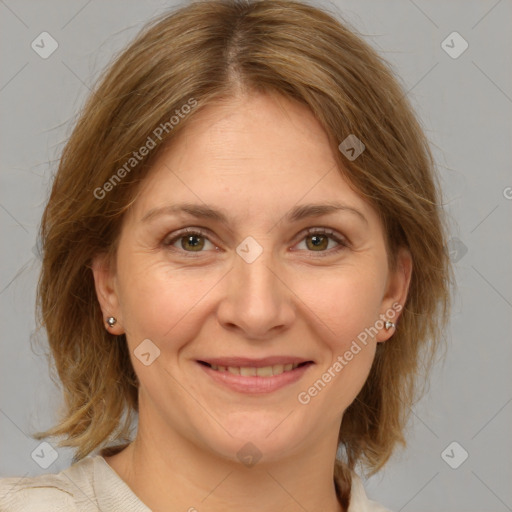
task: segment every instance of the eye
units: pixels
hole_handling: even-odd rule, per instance
[[[314,252],[319,253],[318,256],[327,256],[349,247],[348,241],[342,236],[337,234],[331,230],[323,228],[309,228],[303,237],[301,243],[305,242],[305,248],[307,252]],[[163,245],[168,248],[180,252],[188,253],[187,256],[192,256],[192,253],[201,253],[208,249],[207,244],[211,245],[210,250],[218,248],[208,239],[208,233],[199,228],[184,228],[176,233],[170,238],[164,240]],[[338,244],[331,248],[329,246],[332,241]]]
[[[305,240],[305,247],[308,252],[327,253],[320,256],[328,255],[343,249],[348,248],[349,244],[342,236],[338,235],[333,231],[325,228],[308,228],[306,236],[301,240]],[[329,248],[330,241],[334,241],[337,245],[333,247]]]
[[[186,228],[176,233],[171,239],[167,239],[162,243],[167,247],[171,247],[176,250],[190,253],[193,252],[203,252],[203,250],[208,243],[215,249],[216,247],[207,237],[205,232],[198,228]]]

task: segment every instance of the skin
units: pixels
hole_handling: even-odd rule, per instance
[[[136,439],[120,453],[105,459],[146,505],[156,511],[202,511],[340,511],[332,479],[339,430],[343,413],[360,391],[368,375],[378,342],[385,342],[395,331],[383,329],[305,406],[297,400],[350,346],[353,340],[395,305],[405,303],[412,267],[410,253],[401,249],[396,270],[389,272],[383,229],[376,211],[361,198],[339,174],[326,134],[307,107],[275,95],[239,95],[222,104],[210,105],[194,115],[171,147],[159,156],[138,198],[124,218],[115,267],[109,267],[103,255],[94,259],[93,270],[97,294],[105,318],[115,316],[118,323],[108,330],[114,334],[126,333],[132,361],[139,380],[139,424]],[[231,356],[258,358],[276,355],[292,355],[315,361],[299,381],[267,394],[242,394],[217,385],[196,361],[200,359]],[[147,223],[141,220],[152,208],[184,202],[209,205],[227,214],[227,223],[182,214],[157,216]],[[294,206],[310,203],[321,204],[336,200],[358,210],[366,220],[347,210],[291,222],[284,217]],[[235,249],[249,235],[264,249],[256,260],[248,264]],[[160,349],[160,356],[146,367],[133,352],[147,338]],[[256,465],[247,468],[236,455],[248,441],[263,455]],[[331,228],[348,246],[304,232],[308,228]],[[208,229],[207,237],[173,239],[178,230],[188,227]],[[201,251],[193,251],[193,243],[200,243]]]

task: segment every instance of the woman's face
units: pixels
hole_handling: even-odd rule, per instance
[[[372,363],[377,343],[385,341],[394,331],[383,328],[384,315],[396,322],[400,306],[405,300],[410,274],[410,258],[404,250],[399,256],[398,271],[389,273],[383,229],[377,214],[341,177],[325,132],[306,107],[275,96],[255,95],[233,99],[229,104],[210,106],[195,115],[171,147],[161,154],[143,185],[141,194],[125,217],[118,248],[116,269],[107,269],[99,257],[93,266],[98,295],[105,316],[115,316],[119,322],[109,330],[115,334],[126,333],[132,362],[140,382],[139,428],[158,436],[173,433],[210,452],[235,460],[240,449],[251,442],[267,460],[311,449],[319,441],[335,446],[342,415],[364,385]],[[326,212],[321,209],[336,203],[341,208]]]

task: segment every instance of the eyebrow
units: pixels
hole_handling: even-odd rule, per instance
[[[204,204],[182,203],[180,204],[170,205],[154,208],[150,210],[142,217],[141,222],[148,222],[154,218],[163,215],[171,215],[181,213],[185,213],[197,218],[209,219],[221,222],[227,224],[228,220],[225,214],[211,206]],[[317,217],[342,211],[356,215],[368,225],[368,221],[362,212],[351,206],[337,202],[329,202],[322,204],[308,204],[297,206],[285,215],[285,219],[289,222],[296,222],[306,218]]]

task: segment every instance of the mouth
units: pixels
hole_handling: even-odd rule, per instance
[[[270,393],[300,380],[310,367],[314,365],[314,361],[290,357],[274,357],[256,360],[243,358],[233,358],[201,360],[197,360],[198,365],[215,383],[234,392],[254,394]]]
[[[227,372],[234,375],[240,375],[244,377],[262,377],[266,378],[280,375],[284,373],[289,372],[314,363],[311,361],[305,361],[298,363],[292,363],[268,365],[257,365],[239,366],[224,364],[212,364],[205,361],[197,361],[201,364],[208,367],[217,372]]]

